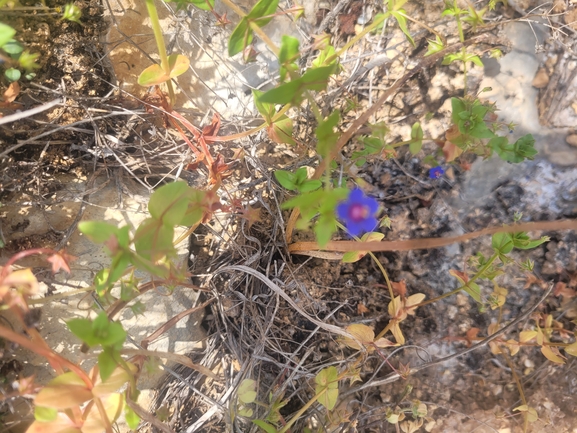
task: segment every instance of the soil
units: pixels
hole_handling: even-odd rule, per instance
[[[175,369],[180,378],[168,377],[160,388],[152,411],[175,431],[256,431],[256,427],[240,417],[230,419],[236,408],[230,392],[244,377],[258,380],[258,400],[269,403],[269,395],[289,401],[280,411],[281,423],[291,418],[313,394],[315,373],[330,364],[341,368],[354,362],[356,353],[303,316],[258,279],[240,271],[221,271],[230,264],[247,266],[281,288],[303,310],[322,321],[342,327],[359,322],[380,331],[388,324],[390,296],[382,273],[369,256],[354,264],[288,255],[283,235],[289,213],[278,206],[290,196],[276,183],[271,170],[316,165],[315,159],[307,159],[312,115],[304,109],[297,116],[295,135],[303,142],[296,148],[274,144],[260,135],[238,144],[245,153],[224,186],[237,201],[260,210],[260,217],[251,223],[237,214],[222,214],[191,236],[191,271],[194,283],[210,287],[217,301],[207,311],[203,323],[207,333],[204,352],[189,355],[195,361],[222,375],[222,382],[208,380],[186,369]],[[488,335],[488,326],[497,320],[497,310],[481,311],[472,298],[462,293],[417,309],[401,326],[407,341],[402,349],[372,353],[361,361],[360,382],[342,385],[343,402],[336,411],[342,418],[331,425],[318,406],[291,431],[301,431],[321,423],[326,431],[395,432],[399,427],[384,421],[388,409],[409,409],[415,399],[427,404],[428,413],[420,432],[489,432],[522,431],[523,422],[513,409],[523,404],[511,368],[521,380],[527,403],[536,409],[540,419],[531,425],[528,432],[571,432],[577,423],[575,361],[558,366],[546,360],[536,347],[526,347],[508,361],[485,346],[458,358],[422,370],[406,378],[377,385],[405,365],[416,366],[467,348],[466,332],[478,327],[480,338]],[[5,22],[13,26],[32,52],[41,52],[40,67],[33,82],[24,82],[17,102],[24,110],[66,94],[63,105],[35,117],[0,126],[0,153],[26,140],[30,142],[2,158],[0,174],[0,202],[30,201],[41,207],[53,202],[58,192],[66,188],[57,175],[64,172],[85,179],[99,170],[114,178],[128,164],[131,172],[150,184],[175,168],[169,158],[153,157],[156,149],[176,145],[157,115],[141,113],[135,118],[111,114],[125,108],[141,108],[136,101],[114,93],[112,74],[104,65],[102,6],[96,1],[76,3],[83,10],[82,25],[32,13],[7,15]],[[370,161],[355,176],[368,194],[378,199],[391,223],[391,229],[382,228],[386,240],[444,237],[511,223],[518,212],[524,221],[543,221],[577,217],[576,178],[573,167],[559,168],[542,159],[524,164],[520,174],[497,183],[478,203],[463,201],[469,180],[468,165],[493,164],[472,158],[450,167],[442,180],[430,179],[422,160],[401,149],[394,159]],[[574,330],[577,307],[570,290],[577,290],[577,235],[571,231],[534,234],[550,236],[551,240],[535,249],[511,254],[516,262],[534,261],[533,275],[511,266],[497,281],[509,291],[500,322],[512,321],[532,306],[552,284],[557,289],[537,309],[535,314],[552,314],[565,330]],[[438,137],[443,131],[450,98],[464,91],[458,66],[436,66],[417,76],[382,107],[375,120],[387,119],[390,141],[407,139],[407,128],[417,120],[429,125],[425,133]],[[490,239],[484,238],[443,248],[375,254],[397,288],[406,286],[407,294],[424,293],[428,300],[459,287],[449,270],[464,272],[472,265],[467,261],[480,252],[486,257],[492,254]],[[326,112],[345,107],[347,97],[357,100],[360,109],[346,113],[345,124],[358,116],[374,99],[373,88],[386,88],[403,64],[379,66],[345,89],[345,78],[333,84],[320,108]],[[30,248],[59,245],[66,233],[55,231],[44,237],[12,239],[7,235],[22,228],[2,222],[8,254]],[[346,9],[328,30],[340,42],[354,32],[361,12],[357,6]],[[22,367],[4,347],[0,375],[9,385]],[[406,5],[409,13],[439,16],[443,2],[423,2],[423,7]],[[115,158],[101,141],[106,134],[123,139]],[[469,92],[478,91],[483,70],[474,68],[469,77]],[[379,38],[372,37],[350,57],[371,51]],[[137,154],[143,148],[151,159],[147,172]],[[506,336],[513,339],[533,322],[528,320]],[[497,15],[516,16],[516,10],[499,5]],[[229,159],[235,152],[232,148],[214,146]],[[436,27],[442,32],[453,31],[447,19]],[[187,173],[189,183],[198,183],[201,174]],[[422,37],[411,55],[426,50]],[[489,296],[494,287],[481,283],[483,296]],[[61,126],[46,139],[34,138]],[[310,239],[310,234],[298,232],[295,239]],[[160,134],[152,141],[151,122]],[[210,412],[220,404],[233,409]],[[255,416],[266,416],[264,409],[256,407]],[[62,6],[64,2],[46,2],[49,7]],[[344,62],[347,78],[353,64]],[[435,151],[434,143],[424,148],[427,153]],[[174,149],[184,152],[185,146],[179,142]],[[110,113],[108,117],[92,119],[100,113]],[[349,159],[352,147],[342,155]],[[12,411],[8,400],[3,410]]]

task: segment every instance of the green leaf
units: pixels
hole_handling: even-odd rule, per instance
[[[512,235],[509,233],[495,233],[492,237],[492,246],[495,251],[502,255],[506,255],[512,251],[514,247],[514,244],[512,239]]]
[[[286,104],[290,103],[297,106],[302,101],[303,93],[307,90],[311,90],[320,91],[325,89],[328,83],[329,76],[334,73],[336,69],[335,65],[332,65],[308,70],[302,77],[283,84],[266,92],[260,98],[261,102],[280,104]]]
[[[442,41],[438,35],[437,34],[435,40],[427,40],[429,45],[427,52],[425,53],[425,57],[431,55],[440,51],[444,49],[444,45]]]
[[[165,257],[175,253],[175,249],[173,245],[174,231],[173,227],[165,225],[159,220],[152,218],[148,218],[141,223],[136,232],[134,237],[134,241],[136,252],[144,258],[155,262]]]
[[[140,420],[140,418],[128,404],[125,404],[124,410],[125,412],[125,419],[128,425],[131,430],[136,430],[139,424]]]
[[[54,408],[50,408],[38,406],[35,406],[34,411],[34,417],[36,421],[45,422],[50,422],[56,420],[58,412],[58,410]]]
[[[188,199],[191,194],[191,188],[184,182],[179,181],[164,185],[157,190],[151,195],[148,206],[149,211],[153,218],[160,220],[164,224],[168,226],[174,226],[179,224],[182,220],[188,208]]]
[[[79,7],[72,3],[69,3],[65,5],[65,6],[62,18],[63,19],[78,23],[80,24],[80,19],[82,15],[82,11]]]
[[[117,226],[103,221],[83,221],[78,224],[78,228],[80,232],[87,236],[89,240],[95,243],[101,244],[105,242],[110,240],[111,237],[118,237],[119,233],[119,230]]]
[[[107,291],[112,288],[113,284],[111,283],[109,278],[110,270],[109,268],[105,268],[97,273],[94,279],[94,283],[96,291],[99,296],[104,296]]]
[[[315,390],[316,395],[320,395],[318,399],[319,403],[323,405],[329,411],[335,407],[338,397],[338,372],[336,367],[332,366],[322,370],[316,375],[315,380],[316,383]]]
[[[189,2],[198,8],[202,10],[213,10],[214,8],[214,0],[188,0]]]
[[[532,239],[524,232],[517,232],[519,233],[514,233],[511,237],[513,243],[515,248],[526,250],[535,248],[540,245],[550,240],[550,237],[544,236],[538,239]]]
[[[209,198],[209,194],[205,191],[194,189],[189,190],[188,206],[184,216],[177,225],[186,226],[190,227],[202,220],[205,215],[205,211],[210,213],[210,207]]]
[[[300,184],[299,184],[297,188],[300,193],[304,193],[311,192],[316,190],[322,186],[322,182],[319,180],[314,179],[312,180],[307,180]]]
[[[296,186],[294,182],[295,178],[294,174],[284,170],[276,170],[274,173],[275,178],[276,178],[280,185],[289,190],[294,191],[296,190]]]
[[[390,12],[391,14],[396,20],[401,30],[405,35],[413,47],[416,47],[416,45],[408,30],[406,16],[406,11],[402,9],[398,9],[400,10]]]
[[[300,57],[299,46],[299,40],[291,36],[283,35],[281,39],[281,45],[279,53],[280,73],[280,81],[284,82],[287,75],[298,70],[298,65],[294,62]]]
[[[24,50],[24,48],[20,43],[15,40],[10,40],[2,46],[2,49],[14,59],[17,59]]]
[[[473,125],[474,126],[466,131],[466,132],[473,137],[481,139],[490,138],[494,137],[496,135],[490,130],[489,130],[487,126],[483,120],[479,120]]]
[[[98,355],[98,364],[100,375],[102,382],[105,382],[112,374],[118,365],[118,364],[114,357],[113,352],[110,348],[106,348]]]
[[[531,134],[527,134],[519,139],[513,144],[509,143],[506,137],[495,137],[489,141],[488,146],[497,153],[500,158],[508,162],[517,163],[521,162],[525,159],[532,160],[538,152],[534,147],[535,140]]]
[[[68,321],[66,323],[71,332],[82,341],[90,347],[96,346],[98,343],[98,341],[93,334],[92,325],[92,321],[88,319],[79,318],[75,318]]]
[[[253,420],[252,422],[263,430],[267,433],[277,433],[277,429],[272,425],[263,420]]]
[[[410,153],[414,155],[418,153],[422,147],[423,136],[424,136],[422,128],[419,122],[417,122],[412,126],[411,133],[411,142],[409,146]]]
[[[468,282],[463,288],[463,290],[473,298],[477,303],[481,303],[481,299],[480,288],[476,283],[472,282]]]
[[[334,68],[339,68],[338,63],[338,59],[336,55],[336,52],[334,47],[330,45],[326,45],[322,50],[318,56],[312,63],[312,67],[315,68],[330,66]]]
[[[468,112],[468,109],[464,101],[458,98],[451,98],[452,112],[452,120],[454,124],[458,124],[458,123],[461,119],[460,114],[464,112]]]
[[[326,212],[321,215],[315,225],[314,230],[318,244],[322,249],[329,242],[332,236],[337,230],[337,221],[334,212]]]
[[[229,39],[228,49],[228,53],[230,57],[231,57],[243,51],[246,47],[252,43],[253,38],[253,34],[250,28],[248,18],[244,17],[235,28],[232,33]]]
[[[318,140],[317,147],[317,151],[323,158],[327,158],[339,138],[339,133],[335,132],[334,129],[338,124],[340,120],[340,111],[333,111],[333,113],[327,118],[319,123],[318,127],[315,130],[315,134]]]
[[[131,253],[122,251],[115,255],[112,261],[108,276],[107,275],[106,285],[109,286],[113,284],[122,277],[128,266],[131,262]],[[100,296],[104,294],[99,293]]]
[[[253,37],[253,31],[250,26],[250,23],[253,22],[260,27],[262,27],[268,23],[273,18],[261,18],[263,17],[271,15],[275,13],[278,5],[278,0],[260,0],[253,8],[239,23],[232,33],[229,40],[228,52],[231,57],[239,53],[252,43]]]
[[[9,82],[14,82],[19,80],[21,76],[21,72],[17,69],[13,68],[8,68],[4,73],[4,74],[6,78]]]
[[[275,104],[262,102],[260,99],[264,92],[254,89],[252,91],[253,95],[253,99],[256,107],[259,112],[263,117],[266,122],[270,125],[272,123],[272,119],[276,111],[274,105]]]
[[[39,53],[30,53],[27,49],[19,56],[18,61],[20,67],[24,69],[28,72],[30,72],[41,67],[36,62],[40,55]]]
[[[0,22],[0,47],[2,47],[3,48],[5,44],[13,38],[16,33],[16,31],[11,27],[5,24]]]
[[[257,23],[259,27],[263,27],[271,21],[272,17],[263,18],[274,14],[278,6],[278,0],[260,0],[252,9],[246,17],[250,19],[254,19]]]
[[[166,265],[162,264],[155,264],[149,260],[137,254],[133,254],[132,259],[132,263],[138,268],[136,269],[142,270],[160,278],[168,278],[170,274],[170,269]]]
[[[109,320],[105,312],[101,312],[93,322],[92,324],[93,336],[102,346],[122,347],[127,335],[120,323],[108,321]]]
[[[256,389],[256,381],[252,379],[244,379],[240,384],[237,393],[238,400],[244,404],[250,404],[254,402],[256,398],[257,394]]]

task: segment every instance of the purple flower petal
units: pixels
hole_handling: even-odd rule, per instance
[[[373,198],[365,196],[363,192],[360,188],[354,188],[349,194],[346,201],[339,204],[336,208],[337,217],[345,224],[350,235],[354,236],[358,236],[363,233],[372,231],[379,224],[375,216],[378,210],[379,206],[378,202]]]

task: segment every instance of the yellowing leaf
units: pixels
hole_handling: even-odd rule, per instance
[[[399,322],[398,321],[393,319],[393,324],[391,327],[391,331],[397,342],[397,343],[401,345],[405,343],[405,339],[399,326]]]
[[[577,342],[574,343],[564,348],[565,352],[570,355],[573,356],[577,357]]]
[[[360,350],[361,348],[360,343],[365,346],[373,343],[375,336],[373,329],[366,325],[362,324],[351,324],[344,329],[356,338],[358,342],[353,339],[346,337],[342,340],[343,344],[353,349]]]
[[[502,352],[499,344],[494,341],[490,341],[492,342],[489,342],[489,346],[492,354],[493,353],[495,355],[501,354]]]
[[[519,339],[520,343],[526,343],[534,339],[537,335],[538,334],[537,331],[521,331],[519,335]]]
[[[75,427],[70,418],[63,413],[58,413],[57,418],[50,422],[45,422],[37,421],[33,422],[27,430],[26,433],[81,433],[81,430],[79,428]]]
[[[120,415],[124,406],[124,398],[122,394],[115,393],[101,399],[101,400],[110,423],[114,423]],[[100,433],[106,430],[106,423],[102,418],[97,406],[93,405],[81,429],[82,433]]]
[[[396,296],[393,300],[392,299],[388,306],[388,312],[390,316],[395,318],[399,317],[400,313],[402,309],[402,302],[400,296]]]
[[[240,384],[237,392],[237,396],[240,402],[247,404],[253,403],[255,400],[257,395],[256,390],[256,381],[252,379],[244,379]],[[247,416],[246,414],[242,416]]]
[[[168,57],[168,59],[170,72],[169,77],[174,78],[182,74],[187,71],[190,65],[190,61],[186,56],[178,54],[173,54]]]
[[[513,409],[513,411],[517,411],[522,412],[527,414],[528,420],[529,422],[533,422],[539,419],[537,413],[535,409],[526,405],[522,405]]]
[[[374,343],[375,346],[381,348],[391,347],[398,346],[398,344],[396,344],[389,340],[385,338],[381,338],[377,340]]]
[[[169,80],[170,78],[163,70],[161,66],[157,64],[155,64],[146,68],[139,76],[137,81],[139,85],[147,87],[160,84],[165,82]]]
[[[558,349],[556,347],[546,346],[548,345],[545,345],[541,346],[541,351],[544,356],[549,360],[555,363],[562,364],[566,363],[565,362],[564,360],[561,356]]]
[[[515,356],[519,351],[520,349],[520,344],[516,341],[512,339],[510,339],[505,343],[506,345],[509,349],[511,356]]]
[[[37,294],[39,287],[37,279],[29,268],[10,272],[8,275],[2,282],[2,286],[10,288],[14,288],[20,291],[24,295],[32,296]]]
[[[343,255],[342,262],[345,263],[353,263],[359,260],[369,253],[366,251],[351,251],[347,252]],[[370,232],[364,234],[361,238],[361,242],[378,242],[382,240],[385,235],[379,232]]]
[[[104,383],[103,383],[99,374],[96,380],[95,385],[92,391],[94,396],[98,397],[103,396],[114,393],[116,391],[126,383],[129,381],[130,377],[128,372],[121,367],[117,367],[111,375]],[[133,374],[137,371],[137,367],[130,363],[127,363]],[[93,374],[91,371],[91,376]]]
[[[426,295],[421,293],[417,293],[408,297],[405,302],[407,314],[412,315],[416,314],[415,313],[416,308],[415,306],[419,304],[425,299]]]
[[[50,381],[37,395],[34,400],[35,405],[48,408],[59,409],[66,409],[81,405],[93,397],[91,392],[81,378],[73,372],[69,372],[61,375]]]

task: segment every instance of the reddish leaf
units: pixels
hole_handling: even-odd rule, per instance
[[[467,341],[467,347],[471,346],[478,336],[480,329],[475,327],[471,327],[467,332],[465,337]]]
[[[406,296],[407,291],[406,284],[405,280],[401,280],[400,282],[393,282],[391,283],[394,294],[402,297],[403,298],[407,297]]]
[[[455,139],[461,136],[461,134],[457,125],[452,125],[446,132],[445,134],[446,140],[450,141]]]
[[[256,209],[249,206],[247,206],[247,208],[242,210],[242,212],[241,217],[247,221],[247,230],[250,230],[251,226],[255,223],[257,222],[261,222],[261,211],[260,209]]]
[[[13,81],[8,87],[5,91],[2,98],[3,99],[0,103],[0,108],[16,108],[20,106],[12,103],[20,93],[20,87],[17,81]]]
[[[217,135],[220,128],[221,122],[219,115],[216,112],[213,116],[212,120],[210,125],[203,126],[202,133],[205,136],[215,136]],[[207,140],[205,141],[209,142],[211,141]]]
[[[561,282],[557,282],[554,289],[554,296],[558,297],[562,295],[564,299],[574,298],[577,294],[576,291],[568,287],[566,283]]]
[[[357,306],[357,311],[359,315],[361,315],[369,312],[370,311],[363,303],[359,303]]]
[[[463,150],[451,142],[450,141],[446,141],[442,149],[446,161],[449,162],[453,161],[459,156],[463,153]]]
[[[69,262],[75,261],[76,257],[67,254],[63,251],[62,251],[47,258],[47,260],[51,265],[53,274],[57,273],[61,268],[65,271],[70,274],[71,272],[69,265]]]

